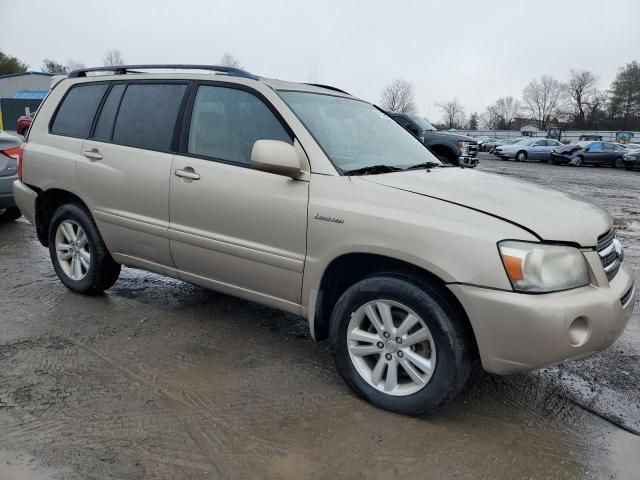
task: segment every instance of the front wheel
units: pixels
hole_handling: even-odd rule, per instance
[[[523,151],[521,151],[517,153],[516,157],[515,157],[517,161],[522,162],[526,161],[527,157],[527,153]]]
[[[579,167],[583,165],[583,159],[580,157],[579,157],[574,160],[574,166],[575,166]]]
[[[57,275],[66,287],[77,292],[91,295],[100,293],[109,288],[117,281],[120,271],[120,265],[115,262],[109,253],[103,241],[93,220],[87,210],[75,204],[67,204],[60,207],[55,211],[51,221],[49,232],[49,247],[51,260]]]
[[[457,395],[465,384],[471,371],[472,359],[469,335],[463,327],[462,313],[450,303],[438,288],[412,279],[388,274],[367,278],[350,287],[337,302],[331,318],[330,335],[334,360],[343,378],[358,395],[375,405],[398,413],[416,415],[434,412]]]
[[[616,158],[614,162],[614,167],[619,169],[624,168],[624,161],[620,158]]]

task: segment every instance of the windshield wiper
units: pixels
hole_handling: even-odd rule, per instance
[[[356,169],[349,170],[345,170],[344,174],[349,176],[354,175],[366,175],[388,173],[395,172],[404,170],[402,168],[381,164],[380,165],[376,165],[364,167]]]
[[[428,169],[438,167],[444,167],[449,166],[451,165],[434,162],[423,162],[425,163],[416,164],[408,167],[404,170]]]

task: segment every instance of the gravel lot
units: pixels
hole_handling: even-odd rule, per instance
[[[460,398],[434,418],[408,418],[381,411],[355,398],[336,373],[326,343],[313,343],[299,318],[171,279],[126,268],[117,284],[103,296],[86,298],[67,291],[56,278],[45,249],[36,241],[34,228],[23,220],[0,228],[0,479],[206,479],[229,478],[636,478],[640,464],[640,307],[620,340],[607,351],[591,359],[528,374],[509,377],[481,376]],[[640,273],[640,173],[601,168],[571,168],[532,163],[501,162],[483,154],[479,169],[530,180],[587,197],[612,212],[626,246],[626,257]]]

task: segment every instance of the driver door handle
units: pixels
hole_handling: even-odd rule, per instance
[[[200,179],[200,175],[196,173],[191,169],[190,170],[182,169],[177,169],[173,172],[176,176],[193,180],[198,180]]]
[[[94,148],[89,150],[85,150],[83,153],[85,157],[94,160],[100,160],[104,157],[103,156],[99,151],[98,149]]]

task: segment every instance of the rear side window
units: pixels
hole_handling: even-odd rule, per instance
[[[162,151],[170,151],[175,126],[180,106],[186,90],[187,86],[183,84],[129,84],[121,101],[113,132],[113,142],[118,144]]]
[[[98,140],[104,140],[109,141],[111,140],[116,116],[122,97],[126,88],[126,85],[119,84],[113,86],[103,106],[97,121],[93,137]]]
[[[88,84],[72,87],[65,96],[57,112],[51,128],[51,133],[56,134],[84,138],[88,137],[96,111],[107,88],[108,84]]]

